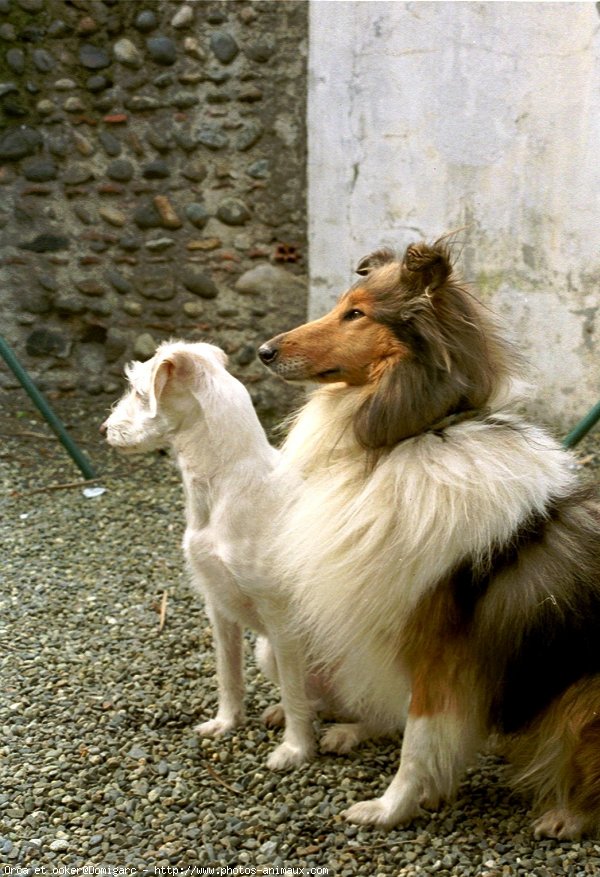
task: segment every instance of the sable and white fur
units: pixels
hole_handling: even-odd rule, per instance
[[[382,249],[360,263],[361,278],[325,317],[273,338],[258,351],[265,364],[285,379],[323,383],[297,415],[283,449],[284,457],[304,475],[303,487],[288,507],[277,543],[281,572],[294,583],[299,616],[314,656],[336,672],[332,681],[350,710],[366,718],[357,733],[345,725],[330,735],[367,737],[370,724],[393,726],[401,721],[407,689],[412,692],[398,773],[381,798],[355,803],[344,815],[352,822],[389,827],[412,820],[421,810],[453,795],[466,767],[490,732],[499,732],[511,743],[522,786],[531,790],[540,813],[535,835],[571,838],[600,828],[600,505],[590,492],[577,487],[571,457],[548,434],[514,414],[516,360],[483,307],[456,281],[445,245],[411,245],[402,260]]]
[[[150,361],[131,363],[126,369],[130,387],[101,428],[110,444],[121,451],[139,453],[171,446],[180,467],[185,494],[186,527],[183,546],[193,585],[204,597],[207,612],[212,624],[216,651],[219,702],[216,717],[196,727],[205,736],[221,735],[244,722],[243,628],[250,628],[269,640],[259,640],[258,651],[280,683],[285,723],[284,740],[269,757],[268,766],[277,770],[309,760],[314,750],[311,707],[307,699],[303,653],[292,622],[288,622],[288,597],[277,582],[266,559],[272,534],[273,515],[293,487],[293,474],[277,471],[279,453],[269,445],[245,387],[226,370],[226,354],[212,344],[175,342],[162,344]]]

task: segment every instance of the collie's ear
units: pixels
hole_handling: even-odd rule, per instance
[[[429,246],[425,243],[413,244],[407,248],[402,265],[402,280],[416,293],[422,293],[426,291],[432,291],[444,285],[449,279],[452,269],[452,265],[447,247],[439,242]]]
[[[365,401],[355,414],[354,425],[355,436],[363,448],[370,450],[381,450],[392,447],[402,440],[418,434],[439,421],[451,412],[459,411],[466,407],[461,384],[448,372],[430,368],[414,359],[410,360],[404,359],[389,367],[375,386],[375,390]]]
[[[394,260],[395,256],[393,252],[387,248],[381,248],[362,258],[358,264],[356,269],[356,273],[362,276],[368,275],[373,270],[380,267],[389,262]]]

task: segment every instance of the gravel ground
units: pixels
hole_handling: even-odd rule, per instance
[[[351,757],[323,756],[304,769],[276,776],[265,769],[265,760],[279,735],[261,726],[257,716],[277,694],[248,664],[248,723],[239,733],[217,741],[198,739],[193,724],[215,712],[216,697],[211,634],[200,603],[188,590],[179,545],[184,523],[178,474],[169,459],[159,455],[128,461],[106,449],[96,431],[107,407],[101,399],[58,398],[53,404],[101,474],[106,493],[87,499],[80,488],[51,489],[53,485],[79,480],[78,471],[22,392],[4,393],[0,398],[0,477],[3,486],[0,525],[3,544],[0,633],[2,671],[1,712],[0,862],[6,874],[33,874],[35,867],[46,866],[46,873],[84,873],[83,866],[129,868],[132,873],[169,873],[202,867],[252,873],[279,866],[344,877],[351,875],[538,875],[591,875],[600,873],[600,843],[533,842],[527,806],[505,785],[504,764],[493,756],[482,757],[463,782],[456,802],[406,828],[384,833],[347,826],[337,814],[350,802],[380,793],[398,765],[399,740],[365,745]],[[584,477],[600,479],[600,426],[577,448]],[[166,615],[161,630],[161,607],[167,594]]]

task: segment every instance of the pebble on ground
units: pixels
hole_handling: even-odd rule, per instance
[[[268,868],[303,868],[334,877],[419,875],[508,877],[519,875],[583,877],[600,873],[600,839],[574,843],[533,840],[527,803],[510,791],[503,762],[496,756],[482,755],[461,784],[456,801],[406,827],[385,833],[348,825],[338,815],[349,803],[381,793],[396,769],[400,739],[368,743],[349,757],[321,756],[302,769],[274,775],[264,764],[280,733],[265,729],[258,718],[263,708],[277,699],[276,690],[254,670],[248,637],[247,725],[223,740],[199,739],[193,725],[215,712],[216,689],[211,632],[200,602],[188,588],[180,548],[184,511],[178,474],[170,459],[157,455],[126,460],[105,447],[96,429],[106,413],[97,399],[62,398],[53,403],[100,473],[104,494],[86,499],[80,487],[50,490],[51,486],[80,480],[80,474],[22,392],[4,393],[0,425],[1,531],[3,546],[0,599],[2,704],[0,751],[3,779],[0,795],[0,862],[8,873],[33,874],[35,868],[129,867],[135,869],[211,867],[263,872]],[[577,449],[583,476],[597,480],[600,475],[600,431],[598,427]],[[166,622],[160,631],[160,610],[167,592]]]

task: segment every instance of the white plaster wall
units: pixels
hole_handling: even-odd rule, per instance
[[[504,319],[532,363],[541,394],[533,409],[564,428],[584,415],[600,394],[600,19],[594,3],[508,2],[347,2],[343,0],[312,0],[310,14],[309,97],[309,209],[311,316],[321,315],[353,280],[352,272],[360,257],[384,243],[400,250],[413,240],[436,237],[460,226],[467,228],[456,235],[460,271]]]

